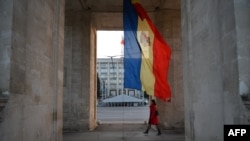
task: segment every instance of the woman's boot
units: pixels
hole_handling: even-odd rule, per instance
[[[157,133],[158,136],[161,135],[161,131],[158,125],[155,127],[157,127],[158,135]]]
[[[145,132],[142,133],[147,134],[148,134],[148,132],[151,127],[151,125],[148,125],[148,126]]]

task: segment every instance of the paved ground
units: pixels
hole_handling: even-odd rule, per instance
[[[142,132],[146,129],[146,124],[102,124],[98,126],[96,130],[87,132],[77,133],[64,133],[63,140],[64,141],[184,141],[184,134],[182,131],[166,130],[162,130],[162,134],[159,136],[157,136],[157,132],[154,128],[149,131],[148,135],[146,135]]]
[[[63,141],[184,141],[184,132],[175,130],[162,130],[162,134],[159,136],[157,136],[157,132],[154,127],[149,131],[148,135],[142,134],[148,126],[144,123],[148,118],[148,106],[142,107],[97,107],[97,118],[101,124],[93,131],[87,131],[79,133],[70,132],[68,133],[64,133],[63,137]]]

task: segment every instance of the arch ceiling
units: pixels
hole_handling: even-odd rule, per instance
[[[66,8],[66,10],[89,10],[93,12],[122,12],[123,8],[122,7],[123,0],[65,0]],[[141,0],[141,4],[142,4],[146,11],[153,11],[161,9],[178,10],[180,10],[180,0]]]

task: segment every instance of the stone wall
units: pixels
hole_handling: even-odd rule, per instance
[[[76,130],[74,131],[89,130],[90,102],[90,76],[91,78],[90,71],[90,62],[91,64],[90,55],[90,34],[91,28],[90,23],[90,13],[87,11],[66,11],[65,26],[65,44],[64,42],[65,51],[64,62],[65,60],[64,68],[65,72],[64,77],[65,75],[64,84],[64,102],[63,106],[64,110],[64,130]]]
[[[9,1],[0,1],[0,43],[0,85],[0,94],[1,96],[2,92],[9,92],[10,74],[10,64],[11,52],[11,48],[12,24],[12,17],[8,15],[12,15],[13,13],[13,1],[11,0]]]
[[[12,27],[7,29],[7,36],[6,41],[8,51],[5,50],[4,55],[11,54],[8,58],[0,58],[0,62],[7,61],[11,71],[4,71],[4,75],[10,76],[9,91],[10,91],[8,104],[6,106],[4,110],[3,122],[0,125],[0,137],[1,141],[12,141],[16,140],[21,141],[29,141],[62,140],[62,93],[63,71],[63,60],[64,20],[64,0],[55,0],[33,1],[7,1],[11,3],[4,2],[3,7],[8,8],[7,13],[3,10],[7,17],[12,19],[12,21],[8,20],[8,25]],[[4,23],[1,16],[1,24]]]
[[[161,123],[164,127],[170,129],[174,128],[178,128],[183,129],[184,127],[184,112],[183,89],[183,69],[182,64],[183,60],[182,56],[181,39],[181,18],[180,11],[176,10],[159,10],[155,12],[154,13],[154,22],[159,31],[163,37],[170,47],[172,52],[170,65],[168,75],[168,81],[169,83],[171,88],[172,96],[171,102],[163,102],[159,100],[158,101],[158,106],[160,110],[160,113],[162,113],[160,117]]]
[[[241,1],[234,0],[234,5],[236,18],[235,20],[236,28],[237,48],[238,58],[237,56],[238,62],[239,70],[239,93],[244,97],[248,97],[248,99],[246,100],[250,101],[250,67],[245,67],[248,66],[250,63],[250,46],[249,48],[250,42],[250,27],[249,29],[250,21],[250,15],[249,17],[250,9],[250,1],[248,0],[239,0]]]
[[[244,116],[245,110],[240,97],[239,90],[239,73],[238,64],[237,43],[239,46],[239,40],[237,37],[237,32],[242,33],[242,29],[238,30],[236,19],[242,16],[235,14],[235,0],[221,1],[202,1],[182,0],[182,41],[184,65],[184,79],[185,119],[185,127],[186,141],[219,141],[223,140],[223,129],[225,124],[246,124],[246,120]]]

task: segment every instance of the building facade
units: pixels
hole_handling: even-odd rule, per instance
[[[104,99],[120,95],[122,94],[132,96],[138,98],[144,98],[144,95],[142,91],[134,89],[128,89],[123,87],[124,71],[123,61],[123,57],[115,58],[111,57],[109,58],[98,58],[97,60],[96,71],[97,71],[100,82],[100,90],[102,99]]]

